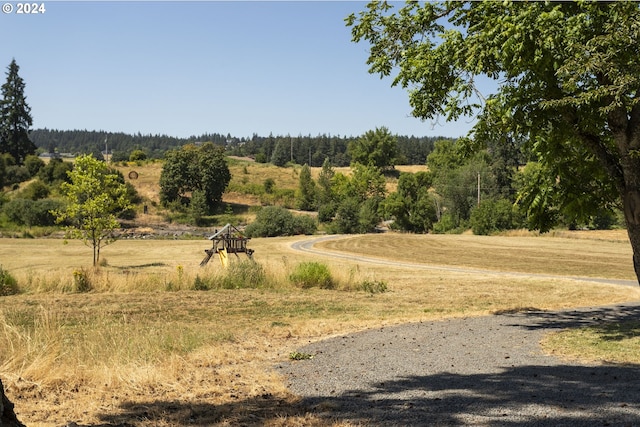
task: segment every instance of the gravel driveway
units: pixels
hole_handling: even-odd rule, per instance
[[[285,362],[278,366],[291,391],[303,398],[303,402],[328,420],[343,421],[365,426],[430,426],[453,425],[500,426],[640,426],[640,365],[588,364],[564,361],[542,353],[539,343],[544,334],[553,330],[620,320],[640,320],[640,303],[554,312],[529,311],[520,313],[416,323],[376,329],[313,343],[297,351],[313,355],[313,359]],[[295,249],[314,253],[313,240],[296,244]]]
[[[488,426],[640,426],[640,367],[636,365],[586,364],[564,361],[541,353],[539,341],[543,334],[551,330],[615,320],[640,319],[640,306],[630,304],[560,312],[533,312],[417,323],[377,329],[314,343],[298,350],[313,355],[312,359],[282,363],[278,368],[287,379],[290,391],[304,398],[304,402],[327,419],[348,421],[356,425],[389,426],[473,425]]]

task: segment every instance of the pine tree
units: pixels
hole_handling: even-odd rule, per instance
[[[310,211],[315,210],[316,206],[316,184],[311,175],[311,171],[309,166],[305,164],[302,169],[300,174],[297,198],[297,206],[299,210]]]
[[[29,129],[32,124],[32,118],[30,114],[30,108],[26,102],[26,98],[24,94],[25,84],[22,78],[18,75],[19,67],[14,58],[8,68],[7,81],[1,86],[2,99],[0,99],[0,152],[5,153],[9,153],[19,165],[23,163],[27,155],[34,154],[36,150],[36,146],[29,138]]]
[[[273,165],[280,167],[284,167],[290,159],[290,143],[286,141],[282,138],[278,138],[270,160]]]

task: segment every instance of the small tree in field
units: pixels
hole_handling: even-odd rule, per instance
[[[93,248],[93,266],[98,265],[101,248],[117,240],[113,232],[119,225],[116,215],[131,208],[127,196],[127,189],[116,174],[110,172],[106,164],[89,155],[76,158],[74,169],[68,173],[70,181],[61,183],[61,190],[67,201],[66,209],[55,212],[58,223],[67,223],[67,236],[71,238],[82,239],[85,244]]]

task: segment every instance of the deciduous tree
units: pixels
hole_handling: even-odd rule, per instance
[[[389,195],[383,203],[384,211],[395,220],[394,227],[403,230],[421,233],[429,232],[437,220],[436,204],[433,196],[428,193],[431,186],[431,175],[427,172],[419,172],[417,173],[401,173],[399,178],[397,191]]]
[[[119,214],[131,208],[127,195],[127,188],[118,175],[110,171],[106,164],[89,155],[77,157],[73,170],[69,172],[70,182],[63,182],[60,187],[62,194],[66,197],[67,204],[65,208],[55,212],[58,222],[67,224],[67,237],[82,239],[85,244],[93,248],[93,263],[94,267],[98,265],[101,248],[116,241],[118,237],[114,232],[120,225],[117,218]]]
[[[167,152],[160,177],[161,197],[162,202],[166,203],[183,200],[188,201],[190,194],[194,191],[201,191],[204,195],[204,199],[209,213],[211,213],[217,204],[222,200],[222,196],[230,180],[231,176],[224,154],[224,148],[210,143],[206,143],[199,147],[192,144],[186,145],[180,149]]]
[[[353,163],[357,163],[382,170],[393,169],[395,165],[395,161],[397,153],[397,140],[389,131],[385,126],[368,131],[359,138],[351,142],[348,147],[348,152]]]
[[[409,101],[414,116],[424,119],[444,118],[453,120],[480,112],[474,129],[475,139],[500,138],[507,134],[526,141],[542,165],[542,171],[552,175],[563,189],[564,200],[576,200],[586,194],[583,184],[599,188],[598,201],[582,214],[594,211],[607,202],[617,202],[623,209],[634,258],[634,266],[640,281],[640,54],[640,2],[488,2],[462,1],[408,3],[395,14],[389,2],[370,2],[365,11],[350,15],[346,20],[355,42],[366,41],[370,43],[369,72],[387,76],[394,74],[393,83],[409,90]],[[497,91],[484,97],[477,97],[477,76],[485,76],[496,81]],[[570,209],[576,203],[568,203],[564,208]],[[600,179],[600,186],[590,185]]]

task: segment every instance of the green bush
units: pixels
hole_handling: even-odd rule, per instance
[[[137,149],[132,151],[129,157],[129,161],[134,162],[147,160],[147,155],[143,150]]]
[[[333,289],[337,286],[327,266],[324,264],[316,262],[303,262],[305,263],[298,264],[294,270],[289,276],[289,280],[296,286],[303,288],[310,288],[317,287],[323,289]]]
[[[276,185],[275,181],[271,178],[266,178],[263,184],[264,188],[264,192],[268,194],[272,194],[274,191]]]
[[[31,177],[28,170],[25,166],[14,165],[6,167],[6,173],[5,180],[4,184],[6,185],[17,184],[29,180]]]
[[[36,200],[43,199],[49,197],[51,191],[49,186],[39,179],[37,179],[26,186],[20,193],[20,197],[26,199]]]
[[[433,232],[437,234],[460,234],[464,232],[466,228],[466,221],[461,221],[457,224],[458,221],[449,213],[444,213],[441,217],[439,221],[433,224]]]
[[[24,164],[28,171],[30,176],[32,177],[36,176],[40,169],[41,169],[45,166],[45,162],[37,156],[33,155],[27,155],[25,158]]]
[[[318,221],[324,223],[328,223],[332,221],[334,216],[336,213],[337,207],[335,203],[328,203],[319,205],[318,214]]]
[[[19,290],[16,279],[6,270],[0,266],[0,296],[5,296],[19,294]]]
[[[499,231],[520,228],[523,223],[521,216],[510,201],[505,199],[498,200],[486,200],[481,202],[480,205],[472,210],[471,215],[470,222],[473,233],[477,235],[488,235],[494,232]]]
[[[366,292],[373,294],[386,292],[388,289],[387,283],[384,281],[369,280],[365,280],[359,284],[359,289]]]
[[[67,172],[73,170],[73,163],[69,162],[65,162],[61,159],[51,159],[46,165],[39,170],[37,176],[44,182],[49,184],[64,181],[69,183],[69,178]]]
[[[2,210],[10,221],[18,225],[25,225],[29,227],[34,226],[52,226],[56,224],[55,216],[51,213],[52,211],[62,209],[63,203],[57,200],[49,199],[32,200],[19,198],[9,201],[3,205]]]
[[[286,236],[302,234],[313,234],[317,229],[316,221],[311,217],[303,215],[299,216],[295,216],[287,210],[281,207],[271,206],[262,209],[257,213],[255,221],[247,226],[245,232],[250,237],[265,237]]]

